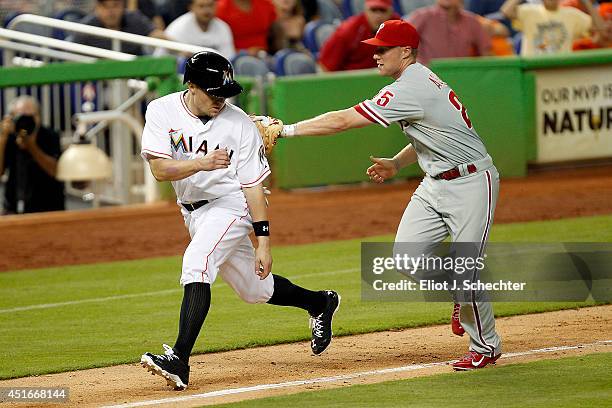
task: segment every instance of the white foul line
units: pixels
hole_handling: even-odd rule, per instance
[[[167,294],[178,291],[178,289],[168,289],[159,291],[138,293],[95,298],[77,300],[53,303],[40,304],[4,309],[0,309],[0,314],[17,312],[58,307],[81,304],[111,301],[124,299],[128,299],[147,296]]]
[[[169,294],[174,293],[178,293],[181,289],[169,289],[165,290],[137,293],[85,299],[53,303],[39,304],[17,307],[4,309],[0,309],[0,314],[10,313],[42,309],[46,309],[58,307],[91,303],[103,302],[134,298]],[[318,273],[290,276],[287,278],[294,279],[298,279],[319,276],[333,275],[359,271],[359,268],[350,268],[336,271],[326,271]],[[215,287],[227,286],[225,282],[221,282],[213,286]]]
[[[279,383],[263,384],[248,387],[234,388],[184,396],[145,401],[107,406],[102,408],[126,408],[157,405],[174,403],[218,397],[252,392],[266,390],[295,387],[307,385],[333,382],[400,372],[404,372],[420,370],[433,367],[449,365],[457,360],[449,360],[451,361],[429,363],[425,364],[416,364],[399,367],[366,371],[334,376],[316,378],[312,379],[291,381]],[[612,344],[612,340],[605,340],[592,343],[572,346],[562,346],[537,349],[522,352],[508,353],[502,355],[501,359],[507,359],[530,355],[542,354],[561,351],[572,350],[602,345],[607,345]]]

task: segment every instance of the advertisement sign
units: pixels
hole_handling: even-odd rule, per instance
[[[612,65],[580,68],[547,70],[536,70],[536,107],[537,143],[538,149],[537,162],[541,163],[612,157]]]

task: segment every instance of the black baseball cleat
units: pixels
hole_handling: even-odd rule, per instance
[[[322,313],[317,316],[310,316],[310,326],[312,330],[311,350],[316,355],[321,354],[330,345],[332,338],[332,320],[335,313],[339,307],[341,298],[339,294],[334,291],[328,290],[323,292],[327,298],[327,304]]]
[[[189,376],[189,366],[176,355],[171,347],[165,344],[163,344],[166,353],[162,355],[156,355],[148,352],[142,355],[140,364],[154,375],[156,374],[164,377],[169,385],[173,386],[175,390],[183,390],[187,388]]]

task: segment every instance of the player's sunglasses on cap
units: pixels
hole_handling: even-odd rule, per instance
[[[408,22],[401,20],[388,20],[381,24],[374,37],[361,42],[379,47],[388,47],[407,46],[417,49],[419,44],[419,35],[415,28]]]

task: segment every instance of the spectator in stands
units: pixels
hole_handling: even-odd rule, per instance
[[[165,22],[163,18],[159,12],[156,2],[153,0],[127,0],[127,11],[139,11],[152,21],[156,29],[160,30],[164,30],[166,26]]]
[[[9,107],[9,113],[0,124],[0,175],[8,169],[8,179],[4,189],[3,212],[9,214],[64,210],[64,185],[55,179],[57,168],[57,161],[61,153],[59,135],[48,128],[41,126],[40,109],[37,101],[29,96],[21,96],[12,101]]]
[[[588,35],[592,27],[598,35],[605,35],[601,18],[597,13],[589,0],[581,0],[584,7],[588,10],[589,14],[584,13],[573,7],[560,7],[560,0],[543,0],[542,4],[519,4],[520,0],[506,0],[501,10],[504,15],[513,21],[513,26],[523,33],[521,44],[521,56],[530,56],[563,52],[571,52],[573,41]]]
[[[392,0],[366,0],[364,12],[350,17],[342,23],[324,44],[319,55],[319,64],[324,71],[336,71],[375,68],[376,63],[372,55],[372,47],[361,42],[372,37],[384,21],[391,19],[397,19],[401,17],[393,11]]]
[[[281,29],[285,34],[285,43],[282,48],[299,48],[301,45],[304,29],[306,22],[301,2],[298,0],[273,0],[278,18],[278,23]]]
[[[283,33],[277,21],[277,16],[275,8],[270,0],[219,0],[217,8],[217,16],[228,24],[231,28],[234,40],[234,45],[237,52],[245,51],[251,55],[258,55],[261,50],[271,54],[280,49],[285,42]]]
[[[515,54],[512,41],[510,37],[510,31],[506,26],[496,19],[492,19],[477,15],[478,20],[487,33],[491,36],[491,54],[495,56],[506,56]]]
[[[189,11],[189,6],[192,0],[156,0],[158,11],[163,18],[166,27],[177,18],[182,15]]]
[[[417,9],[432,6],[436,4],[436,0],[398,0],[403,17],[404,20],[413,12]]]
[[[598,8],[599,14],[603,21],[604,30],[600,33],[594,33],[594,35],[588,37],[575,40],[572,47],[574,51],[602,48],[612,48],[612,3],[608,2],[609,3],[600,3]],[[584,12],[588,12],[580,0],[566,0],[561,3],[561,6],[575,7]]]
[[[170,24],[165,31],[167,38],[171,40],[206,47],[213,48],[228,59],[234,58],[235,53],[234,42],[231,30],[228,24],[216,17],[217,0],[192,0],[187,13],[179,17]]]
[[[129,33],[166,39],[163,31],[156,29],[152,22],[139,11],[126,11],[125,0],[97,0],[93,13],[83,18],[80,22],[87,25],[122,31]],[[100,37],[78,33],[71,37],[72,41],[78,43],[106,49],[112,49],[112,44],[111,40]],[[138,55],[144,55],[144,51],[140,45],[127,42],[121,42],[121,51],[129,54]]]
[[[491,38],[474,13],[464,10],[462,0],[437,0],[437,5],[418,9],[409,15],[407,20],[414,25],[421,37],[418,55],[418,62],[427,65],[432,58],[449,58],[491,55]]]
[[[506,0],[470,0],[465,3],[465,9],[486,18],[498,21],[506,27],[508,28],[510,37],[516,33],[513,29],[510,20],[505,17],[500,10],[505,1]]]

